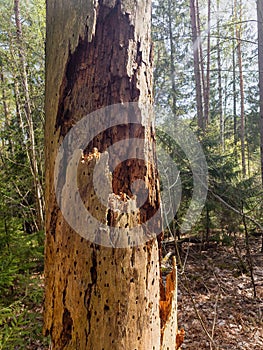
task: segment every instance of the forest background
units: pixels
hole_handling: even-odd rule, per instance
[[[248,0],[176,0],[153,0],[152,34],[154,49],[154,83],[158,147],[167,151],[177,166],[180,182],[173,183],[181,188],[181,201],[175,216],[166,230],[164,254],[169,253],[169,245],[176,237],[182,292],[187,283],[197,280],[193,272],[189,273],[186,268],[189,249],[194,246],[198,254],[193,255],[192,263],[197,265],[204,248],[209,253],[220,247],[227,247],[224,251],[236,277],[249,276],[251,297],[258,310],[255,328],[262,324],[262,304],[259,290],[260,284],[254,274],[256,263],[255,255],[263,251],[262,170],[262,155],[259,150],[262,143],[262,118],[260,114],[260,101],[258,54],[263,43],[258,40],[258,18],[256,2]],[[2,0],[0,6],[2,17],[0,27],[0,274],[0,349],[48,349],[49,340],[41,337],[42,319],[44,244],[44,134],[45,18],[45,0]],[[185,214],[191,200],[193,191],[193,174],[187,156],[166,133],[167,129],[175,126],[178,120],[182,120],[197,136],[206,157],[209,175],[208,188],[206,203],[198,221],[186,235],[181,232]],[[213,345],[212,332],[208,334],[196,307],[193,303],[194,315],[208,341],[207,349]],[[170,267],[169,262],[164,261],[163,272]],[[184,327],[183,315],[180,324]]]

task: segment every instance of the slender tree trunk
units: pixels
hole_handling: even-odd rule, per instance
[[[206,90],[206,81],[205,76],[203,51],[202,44],[201,29],[200,14],[199,5],[199,1],[195,0],[196,2],[196,12],[197,32],[198,43],[199,61],[199,67],[201,78],[201,94],[202,112],[203,116],[202,121],[202,125],[203,130],[205,130],[206,124],[206,116],[204,113],[205,100]]]
[[[201,76],[200,69],[200,64],[199,45],[199,41],[197,29],[197,16],[196,11],[195,0],[190,0],[190,12],[191,20],[192,36],[193,48],[194,66],[195,84],[196,94],[197,116],[197,120],[199,128],[202,129],[204,128],[203,117],[202,90]]]
[[[168,10],[169,26],[169,30],[170,52],[170,74],[172,89],[172,110],[174,118],[175,123],[174,123],[176,126],[176,122],[178,118],[177,109],[176,85],[175,78],[175,57],[176,55],[174,42],[173,38],[173,34],[172,19],[173,19],[172,12],[173,14],[172,7],[172,0],[168,0]],[[176,213],[172,224],[173,226],[173,231],[174,237],[177,237],[177,239],[180,239],[180,228],[178,220],[177,213]],[[173,212],[177,212],[175,211],[173,207]]]
[[[238,61],[239,73],[240,97],[240,103],[241,107],[240,114],[240,120],[241,124],[240,129],[241,150],[242,172],[243,175],[245,178],[246,174],[246,167],[245,146],[245,102],[244,89],[243,68],[242,55],[241,40],[241,36],[242,24],[241,26],[242,18],[242,0],[240,0],[239,7],[240,14],[239,17],[240,24],[236,25],[237,50]]]
[[[1,86],[2,98],[2,102],[4,114],[5,127],[9,134],[10,121],[9,118],[9,110],[7,102],[6,91],[5,86],[5,79],[3,70],[3,66],[0,62],[0,78]],[[10,137],[8,137],[8,142],[11,152],[12,155],[13,153],[13,143]],[[5,139],[3,138],[1,139],[3,146],[5,146]]]
[[[247,141],[246,145],[247,161],[247,174],[249,178],[251,175],[251,163],[250,159],[251,161],[250,150],[249,144]],[[247,138],[247,133],[246,135],[246,140]]]
[[[19,96],[20,95],[19,90],[18,84],[18,80],[15,75],[13,78],[13,91],[16,109],[16,114],[17,124],[20,126],[21,130],[21,141],[24,145],[26,154],[29,162],[30,164],[30,153],[27,141],[28,135],[28,134],[25,129],[24,121],[22,115],[21,106],[21,102]],[[30,215],[34,228],[35,231],[39,230],[39,225],[37,221],[36,222],[36,217],[34,208],[26,201],[27,207],[28,210],[29,208]],[[14,186],[16,190],[16,191],[23,201],[25,201],[26,200],[24,196],[21,192],[19,188],[15,183]],[[33,177],[32,169],[31,167],[31,172]],[[23,216],[26,217],[26,215]]]
[[[204,98],[204,114],[205,124],[207,127],[210,121],[210,61],[211,41],[211,33],[210,29],[211,25],[211,0],[208,0],[208,28],[207,47],[207,60],[206,79],[206,84]]]
[[[233,27],[233,31],[232,36],[233,34],[232,51],[232,59],[233,79],[233,120],[234,124],[233,127],[234,137],[235,151],[235,155],[237,152],[237,143],[238,139],[237,130],[237,97],[236,78],[236,48],[235,29],[235,24]],[[236,0],[234,0],[234,3],[232,9],[233,20],[234,24],[237,20],[236,13]]]
[[[170,53],[170,76],[172,88],[172,109],[175,119],[177,119],[177,103],[176,92],[175,73],[175,47],[173,39],[172,16],[172,1],[168,0],[168,11],[169,29],[169,33]]]
[[[45,130],[46,146],[46,239],[45,272],[46,287],[45,298],[45,333],[51,335],[52,349],[107,350],[130,350],[171,349],[176,347],[176,278],[175,269],[168,279],[166,294],[161,287],[158,239],[151,234],[145,243],[116,248],[114,244],[120,237],[111,235],[115,227],[130,229],[137,224],[140,232],[147,228],[146,222],[159,208],[159,187],[155,164],[154,130],[151,117],[152,91],[152,58],[150,37],[151,1],[101,1],[95,6],[93,1],[69,0],[47,0],[46,85],[46,126]],[[69,225],[62,215],[63,210],[57,205],[54,180],[55,163],[59,146],[71,130],[73,125],[84,119],[87,124],[87,130],[92,130],[96,121],[92,112],[117,103],[122,104],[124,113],[121,123],[105,130],[95,137],[85,150],[82,161],[76,162],[72,156],[64,173],[55,180],[67,210],[72,212],[78,223],[85,219],[80,216],[78,208],[72,207],[71,201],[79,192],[86,208],[105,228],[95,230],[91,220],[87,222],[88,236],[111,240],[113,247],[105,246],[86,239]],[[143,140],[145,146],[143,152],[149,162],[143,162],[133,156],[128,161],[120,162],[112,172],[107,155],[107,148],[126,138]],[[131,193],[131,183],[142,178],[147,187],[145,203],[138,209]],[[128,124],[125,106],[129,102],[137,103],[136,114],[142,122],[134,125]],[[67,193],[68,179],[75,163],[78,182],[76,190]],[[105,198],[112,204],[110,208],[103,206],[95,191],[106,187],[111,189]],[[104,182],[100,182],[97,189],[93,187],[93,172],[98,166],[105,175]],[[117,117],[113,109],[105,115],[110,121]],[[118,206],[127,207],[127,214],[121,214]],[[122,154],[122,148],[117,145],[117,156]],[[131,148],[129,155],[136,150]]]
[[[207,243],[209,241],[210,233],[210,214],[208,206],[206,206],[206,237],[205,239]]]
[[[26,69],[27,65],[26,60],[24,49],[22,29],[21,21],[20,8],[20,0],[14,0],[14,8],[16,28],[17,40],[20,62],[20,72],[22,84],[22,88],[25,101],[24,102],[24,108],[27,125],[28,129],[28,133],[30,142],[30,164],[33,177],[36,198],[38,230],[43,229],[44,225],[44,219],[43,196],[43,191],[42,186],[40,180],[36,150],[36,146],[34,128],[32,116],[31,99],[30,101],[29,87],[27,73]]]
[[[233,63],[233,129],[234,139],[235,149],[237,146],[238,137],[237,132],[237,98],[236,79],[236,68],[235,45],[233,42],[233,51],[232,55]]]
[[[5,122],[9,127],[9,111],[7,103],[6,94],[5,85],[5,81],[4,77],[3,68],[2,64],[0,62],[0,77],[1,85],[2,97],[2,101],[4,113],[5,118]]]
[[[259,73],[259,81],[260,103],[260,140],[261,160],[261,169],[262,187],[263,185],[263,3],[261,0],[257,0],[257,7],[258,29],[258,51]]]
[[[223,112],[225,117],[227,114],[228,98],[229,94],[228,96],[228,75],[229,74],[225,73],[224,78],[224,105]]]
[[[222,80],[221,61],[221,57],[220,38],[220,26],[219,19],[217,19],[217,55],[218,83],[218,98],[219,96],[218,106],[220,125],[220,141],[223,152],[224,150],[224,124],[223,105],[222,85]],[[217,0],[217,11],[218,13],[220,9],[219,6],[219,0]]]
[[[196,12],[197,32],[198,43],[199,55],[199,66],[201,77],[201,88],[202,86],[201,93],[202,100],[203,116],[203,128],[205,128],[205,119],[206,117],[204,113],[204,109],[206,88],[206,83],[205,74],[204,63],[203,48],[202,43],[201,28],[200,13],[199,4],[199,0],[195,0],[196,4],[195,3],[196,8]]]

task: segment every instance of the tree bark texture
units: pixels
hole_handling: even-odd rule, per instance
[[[82,160],[78,164],[78,189],[87,208],[96,218],[110,227],[104,235],[110,235],[111,227],[127,227],[145,222],[157,211],[160,205],[158,177],[155,165],[155,137],[150,108],[146,107],[152,104],[152,57],[150,35],[151,1],[107,0],[94,1],[74,0],[47,0],[46,119],[46,218],[45,277],[46,288],[44,333],[51,335],[52,349],[108,350],[117,349],[171,349],[176,347],[176,333],[175,280],[172,276],[168,294],[160,291],[159,239],[151,237],[145,244],[123,248],[108,247],[90,242],[74,231],[64,218],[56,201],[54,183],[54,166],[59,147],[72,126],[85,116],[101,108],[118,103],[138,102],[138,113],[144,122],[132,126],[126,123],[112,127],[99,134],[85,149]],[[132,159],[121,164],[111,173],[106,155],[108,147],[125,138],[143,139],[148,163]],[[143,179],[148,189],[147,198],[136,217],[132,214],[119,216],[114,203],[121,198],[123,205],[132,205],[131,183],[138,179]],[[96,165],[101,166],[112,185],[112,193],[108,196],[114,209],[110,210],[101,204],[92,183],[92,173]],[[66,175],[58,179],[62,193],[66,193]],[[164,301],[169,300],[168,305],[160,306],[160,297]],[[76,194],[70,193],[66,199],[70,205],[70,198]],[[163,319],[160,307],[168,314]],[[95,121],[88,119],[91,130]],[[74,212],[77,218],[77,208],[69,208]]]

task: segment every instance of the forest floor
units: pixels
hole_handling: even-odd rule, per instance
[[[256,293],[255,298],[249,271],[247,257],[244,236],[240,236],[230,241],[219,240],[206,245],[191,243],[183,243],[181,258],[183,269],[178,268],[178,319],[179,329],[183,328],[185,332],[185,339],[181,349],[186,350],[263,350],[263,253],[261,253],[261,237],[251,237],[249,242]],[[28,330],[21,340],[25,345],[0,347],[0,349],[22,349],[35,350],[48,349],[48,339],[44,339],[41,335],[42,321],[42,305],[40,301],[43,287],[43,276],[35,281],[40,286],[36,290],[37,296],[33,308],[30,300],[26,316],[31,315],[27,324],[19,329],[15,327],[12,331],[21,335],[21,328],[25,332],[25,326]],[[163,253],[167,252],[166,246]],[[30,293],[32,299],[33,292]]]
[[[216,350],[220,349],[235,350],[263,350],[263,253],[261,253],[261,238],[250,237],[249,243],[253,268],[253,274],[256,292],[255,298],[249,268],[245,272],[245,268],[248,264],[244,236],[235,237],[235,244],[224,245],[220,243],[214,243],[209,246],[201,246],[196,244],[184,243],[181,257],[184,268],[178,271],[178,320],[179,328],[185,329],[185,339],[181,349],[193,350],[202,349]]]

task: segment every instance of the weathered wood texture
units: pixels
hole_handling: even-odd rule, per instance
[[[88,114],[98,109],[115,103],[138,102],[138,112],[143,122],[141,126],[125,124],[108,129],[93,140],[85,151],[83,161],[78,164],[78,186],[82,199],[86,206],[97,219],[111,226],[127,227],[145,222],[158,210],[160,204],[157,172],[155,168],[154,129],[152,125],[151,110],[145,107],[152,104],[152,57],[150,37],[151,2],[147,0],[143,1],[128,0],[124,1],[48,0],[47,3],[46,88],[46,228],[45,271],[46,290],[45,295],[45,333],[51,335],[53,349],[91,350],[134,349],[140,350],[161,349],[161,325],[159,305],[160,293],[159,250],[157,237],[140,246],[117,249],[95,244],[87,241],[73,230],[64,219],[55,197],[54,178],[54,167],[58,149],[65,136],[75,123]],[[132,198],[131,183],[139,178],[144,180],[148,191],[147,199],[136,217],[127,215],[120,220],[115,211],[111,211],[101,204],[92,185],[91,174],[96,164],[107,159],[102,155],[110,145],[128,137],[144,140],[147,163],[134,160],[122,163],[109,177],[112,183],[112,192],[108,198],[114,202],[114,197],[122,198],[124,203]],[[66,182],[66,177],[59,179],[62,193]],[[171,347],[175,347],[173,336]],[[108,172],[106,162],[104,168]]]

